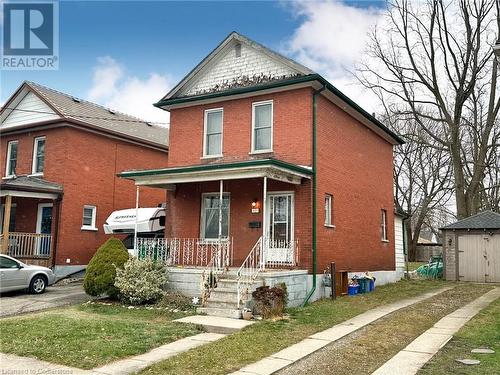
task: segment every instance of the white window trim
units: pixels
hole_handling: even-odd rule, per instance
[[[255,154],[268,153],[273,152],[273,143],[274,121],[274,109],[273,100],[268,100],[262,101],[252,103],[252,118],[251,141],[251,150],[250,154]],[[263,150],[255,150],[255,108],[262,105],[266,105],[271,103],[271,133],[270,148]]]
[[[204,120],[203,143],[203,154],[202,159],[206,159],[217,158],[223,157],[223,139],[224,131],[223,133],[224,125],[224,112],[223,108],[211,108],[213,109],[208,109],[204,111]],[[221,112],[221,143],[220,147],[221,153],[212,155],[207,154],[207,122],[208,114],[214,112]]]
[[[36,164],[37,158],[38,142],[41,140],[46,140],[46,138],[45,136],[42,136],[34,138],[33,154],[32,161],[32,172],[31,176],[43,176],[43,172],[36,172]],[[45,156],[44,154],[44,158],[45,160]],[[44,168],[45,170],[45,166],[44,164]],[[44,152],[45,154],[45,149]]]
[[[388,237],[388,230],[387,232],[388,227],[387,214],[387,210],[383,209],[381,209],[381,232],[382,230],[381,237],[381,241],[384,242],[389,242]]]
[[[335,228],[333,221],[334,216],[333,215],[333,205],[334,199],[333,195],[329,193],[325,193],[325,221],[324,226],[330,228]],[[327,197],[328,199],[329,197],[329,217],[327,217],[326,202]]]
[[[208,192],[206,193],[202,193],[200,208],[201,208],[200,227],[200,238],[203,243],[207,243],[211,242],[218,241],[218,238],[205,238],[205,215],[204,198],[208,196],[213,196],[220,197],[220,192]],[[231,200],[229,192],[223,192],[223,197],[226,196],[229,198],[228,211],[228,237],[224,237],[220,240],[226,241],[229,240],[230,228],[230,218],[231,212],[230,208],[231,204],[230,205]]]
[[[93,231],[97,231],[98,229],[96,226],[96,206],[92,205],[84,205],[82,211],[82,223],[81,230]],[[92,223],[90,226],[86,225],[83,225],[83,214],[85,209],[92,209]]]
[[[11,147],[14,144],[19,144],[19,141],[17,140],[12,140],[7,143],[6,167],[5,172],[5,178],[12,178],[16,175],[14,174],[9,174],[10,165]],[[18,150],[19,152],[19,147]],[[16,161],[17,163],[17,158]]]

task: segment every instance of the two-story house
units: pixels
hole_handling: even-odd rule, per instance
[[[134,180],[137,186],[159,187],[168,191],[166,238],[162,255],[172,263],[203,268],[209,289],[215,289],[211,277],[216,275],[218,286],[208,300],[208,306],[231,307],[222,297],[222,291],[235,290],[234,305],[240,307],[254,282],[263,279],[268,285],[280,281],[287,282],[290,302],[296,304],[320,296],[323,288],[317,281],[331,262],[336,262],[336,269],[353,272],[372,271],[381,279],[390,279],[395,270],[393,184],[393,146],[402,142],[401,138],[361,108],[322,77],[309,69],[237,33],[233,32],[155,105],[170,112],[170,143],[168,168],[127,171],[120,176]],[[169,274],[180,289],[195,294],[199,291],[198,281],[191,278],[193,271],[183,268]],[[140,242],[137,251],[157,251],[151,244]]]
[[[136,189],[133,183],[117,177],[117,173],[130,168],[158,168],[167,166],[168,129],[151,125],[134,117],[123,114],[31,82],[24,82],[5,104],[0,112],[0,169],[2,173],[0,188],[1,200],[0,219],[2,226],[2,253],[7,253],[23,261],[54,267],[56,274],[65,275],[85,268],[95,251],[108,237],[103,230],[103,223],[113,210],[135,207]],[[146,189],[142,197],[141,204],[154,207],[165,202],[165,192],[157,189]]]

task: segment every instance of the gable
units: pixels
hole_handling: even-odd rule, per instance
[[[53,109],[49,106],[35,94],[31,91],[28,91],[16,105],[16,100],[13,100],[8,107],[15,109],[10,110],[10,114],[2,121],[1,128],[3,129],[31,123],[35,123],[59,118],[59,115],[56,114]],[[23,95],[21,91],[20,96]],[[5,110],[9,112],[9,109]]]

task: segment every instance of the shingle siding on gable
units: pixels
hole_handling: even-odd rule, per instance
[[[214,63],[207,66],[206,69],[196,81],[194,85],[181,92],[181,96],[189,96],[209,92],[217,85],[232,81],[243,76],[251,77],[257,75],[264,75],[273,77],[288,76],[292,76],[299,73],[289,67],[274,60],[265,54],[243,44],[241,44],[241,57],[236,57],[235,49],[234,45],[230,47],[220,59]]]
[[[56,119],[59,117],[50,107],[32,92],[28,92],[20,102],[15,106],[16,110],[12,111],[1,125],[3,129],[10,127],[49,120]]]

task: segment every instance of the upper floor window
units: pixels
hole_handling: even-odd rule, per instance
[[[204,126],[204,143],[203,156],[214,157],[218,156],[222,156],[222,147],[223,125],[223,109],[219,108],[220,109],[211,109],[205,111]]]
[[[18,141],[16,140],[17,141],[12,141],[8,142],[7,148],[6,167],[6,174],[5,172],[6,177],[14,176],[16,174],[17,158],[18,145]]]
[[[252,104],[252,152],[271,152],[272,150],[273,117],[273,101],[266,101],[264,102],[257,102]]]
[[[387,224],[387,211],[384,209],[382,209],[381,212],[381,240],[384,241],[388,241]]]
[[[325,194],[325,221],[324,225],[329,227],[333,227],[334,226],[333,221],[333,196],[330,194]]]
[[[84,230],[92,230],[96,231],[97,230],[96,223],[96,206],[90,205],[84,205],[83,210],[82,226],[81,229]]]
[[[44,169],[45,151],[45,137],[37,137],[34,141],[33,161],[32,164],[32,174],[43,174]]]

